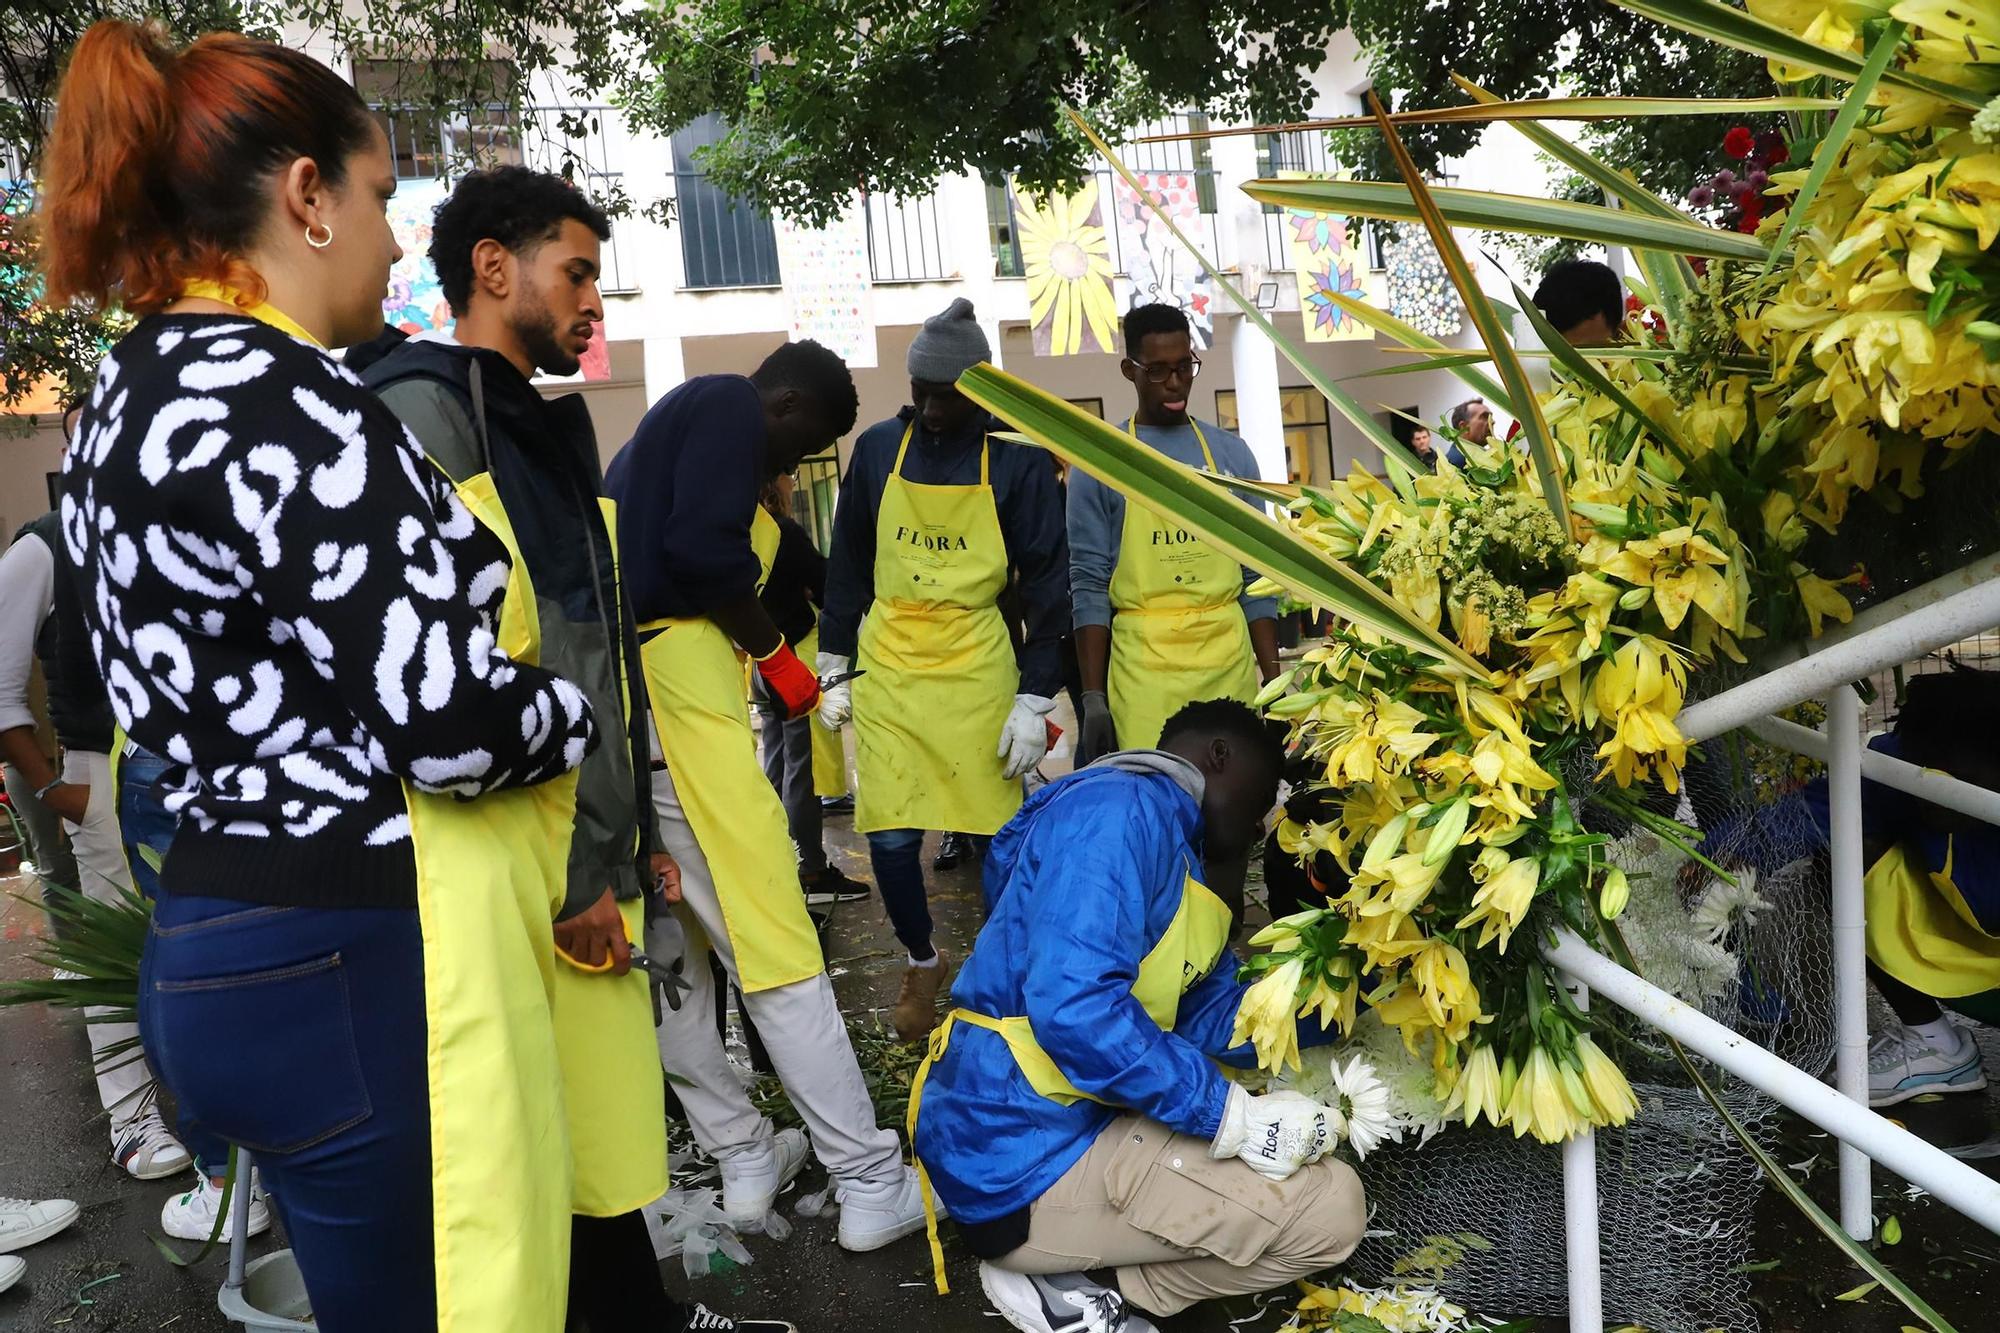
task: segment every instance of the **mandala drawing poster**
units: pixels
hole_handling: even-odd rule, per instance
[[[404,256],[392,267],[384,311],[385,322],[410,334],[449,328],[454,322],[428,254],[431,241],[433,217],[436,207],[448,197],[449,187],[443,180],[403,180],[387,206],[388,218]]]
[[[1213,325],[1212,291],[1208,274],[1178,241],[1153,208],[1163,211],[1184,234],[1196,236],[1200,221],[1198,182],[1193,172],[1162,171],[1134,173],[1145,198],[1121,177],[1114,180],[1113,187],[1121,247],[1133,287],[1132,304],[1163,303],[1183,309],[1189,320],[1196,350],[1204,350],[1212,343]]]
[[[778,216],[773,221],[792,341],[813,339],[839,354],[852,369],[878,366],[867,229],[864,212],[857,204],[823,227],[805,227]]]
[[[1018,236],[1030,303],[1030,322],[1035,355],[1064,356],[1087,352],[1117,353],[1118,313],[1112,287],[1114,273],[1099,187],[1093,180],[1072,194],[1037,197],[1015,190],[1014,199]]]
[[[1372,339],[1374,332],[1330,299],[1330,293],[1380,305],[1379,283],[1370,272],[1360,220],[1333,214],[1288,209],[1282,210],[1281,219],[1298,284],[1305,340],[1309,343]],[[1312,173],[1285,171],[1279,175],[1296,178],[1312,178]]]

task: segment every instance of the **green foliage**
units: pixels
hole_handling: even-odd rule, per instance
[[[1087,148],[1063,117],[1064,104],[1076,106],[1098,125],[1121,131],[1150,116],[1200,106],[1215,120],[1298,118],[1311,101],[1305,74],[1320,65],[1339,22],[1337,8],[1275,0],[1163,0],[1143,5],[1061,0],[1032,4],[953,0],[915,6],[898,0],[710,0],[684,9],[646,52],[651,67],[628,101],[640,121],[665,131],[707,112],[719,112],[730,129],[702,158],[711,180],[772,208],[819,221],[838,211],[857,188],[901,194],[926,194],[940,176],[968,169],[1016,172],[1031,188],[1071,183],[1082,174]]]
[[[1413,23],[1405,0],[1334,0],[1335,17],[1362,43],[1376,88],[1395,90],[1395,108],[1456,104],[1447,73],[1460,73],[1506,100],[1566,93],[1712,98],[1766,96],[1772,87],[1762,59],[1670,33],[1653,22],[1598,0],[1548,0],[1527,10],[1511,0],[1445,0],[1427,7],[1421,23]],[[1677,200],[1719,162],[1722,128],[1701,118],[1654,117],[1593,125],[1584,137],[1597,154],[1669,200]],[[1403,141],[1420,167],[1430,172],[1468,151],[1479,139],[1481,126],[1427,125],[1402,128]],[[1379,134],[1349,130],[1333,137],[1337,158],[1368,179],[1395,179],[1393,163]]]
[[[49,379],[76,393],[88,384],[103,353],[123,330],[118,317],[82,310],[56,312],[39,307],[35,241],[22,226],[32,202],[31,171],[53,119],[55,97],[69,52],[90,24],[105,18],[155,21],[177,43],[214,30],[236,30],[276,40],[301,25],[342,57],[428,57],[410,61],[392,95],[398,104],[441,120],[461,108],[501,105],[517,112],[537,75],[561,74],[585,101],[615,87],[631,87],[641,68],[632,55],[672,24],[670,12],[619,5],[574,5],[560,11],[561,30],[549,25],[558,12],[529,0],[472,0],[448,5],[425,0],[153,0],[7,0],[0,8],[0,347],[0,410]],[[579,116],[545,127],[567,137],[581,134]],[[492,52],[512,52],[507,63],[489,58]]]

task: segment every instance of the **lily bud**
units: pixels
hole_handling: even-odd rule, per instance
[[[1599,909],[1606,920],[1615,920],[1629,901],[1630,890],[1628,877],[1622,869],[1614,866],[1610,868],[1603,878],[1600,888]]]

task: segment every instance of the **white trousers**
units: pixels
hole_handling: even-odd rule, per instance
[[[825,971],[805,980],[744,995],[742,1001],[759,1033],[786,1092],[805,1123],[817,1156],[835,1181],[887,1185],[900,1180],[904,1169],[897,1134],[876,1125],[876,1114]],[[712,972],[705,957],[689,945],[687,933],[671,917],[648,927],[647,951],[662,962],[683,956],[683,975],[693,987],[677,1011],[667,1010],[657,1031],[663,1066],[679,1081],[675,1088],[700,1147],[719,1162],[769,1152],[774,1127],[752,1104],[716,1030]],[[699,924],[733,982],[740,976],[710,870],[667,772],[654,771],[652,791],[661,845],[679,863],[683,910]]]
[[[119,793],[112,784],[110,757],[106,753],[71,750],[64,754],[63,782],[89,787],[89,796],[82,824],[64,823],[71,842],[82,893],[100,904],[116,902],[121,892],[135,892],[118,823]],[[113,1135],[147,1104],[142,1095],[153,1080],[137,1045],[138,1029],[135,1023],[89,1021],[87,1027],[101,1104],[109,1114]],[[102,1006],[86,1009],[87,1021],[112,1011]],[[131,1044],[123,1051],[107,1054],[107,1049],[122,1042]]]

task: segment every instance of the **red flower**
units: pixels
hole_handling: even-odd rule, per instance
[[[1737,126],[1730,129],[1725,137],[1723,145],[1725,151],[1731,158],[1742,159],[1749,155],[1754,145],[1754,136],[1749,128],[1742,126]]]
[[[1742,233],[1754,234],[1763,219],[1763,207],[1761,198],[1754,194],[1746,194],[1741,204],[1739,218],[1736,229]]]

